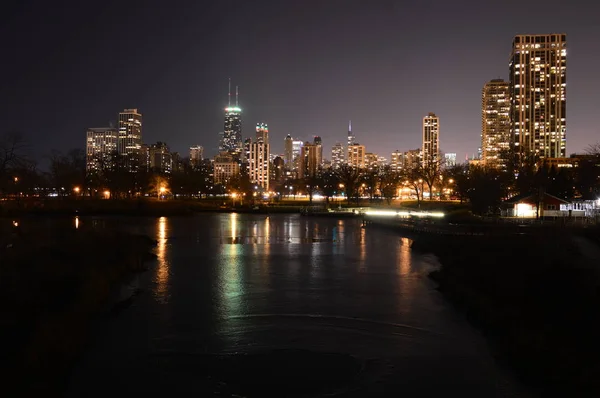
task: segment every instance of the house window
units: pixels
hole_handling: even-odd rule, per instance
[[[552,204],[548,204],[550,205],[547,205],[547,210],[556,210],[556,205]]]

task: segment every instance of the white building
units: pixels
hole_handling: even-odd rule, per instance
[[[430,113],[423,118],[422,150],[422,158],[423,164],[428,164],[432,162],[436,162],[439,158],[439,137],[440,129],[439,118],[434,113]]]

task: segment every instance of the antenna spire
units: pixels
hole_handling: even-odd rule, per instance
[[[229,78],[228,95],[228,107],[232,106],[231,105],[231,78]]]
[[[238,107],[238,100],[239,92],[238,87],[236,84],[236,107]]]
[[[352,130],[351,120],[349,120],[349,122],[348,131],[351,132]]]

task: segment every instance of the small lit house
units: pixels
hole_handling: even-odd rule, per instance
[[[575,216],[575,214],[569,213],[567,209],[570,202],[546,193],[541,197],[536,194],[519,195],[506,200],[503,204],[502,215],[509,217],[534,218],[538,215],[540,217],[567,217],[571,215]],[[540,208],[538,214],[538,205]]]

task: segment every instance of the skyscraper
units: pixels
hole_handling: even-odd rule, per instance
[[[313,143],[317,148],[319,162],[317,166],[318,167],[322,165],[323,159],[322,139],[320,136],[314,136]]]
[[[265,190],[269,190],[270,168],[270,145],[258,139],[250,144],[249,163],[249,176],[252,183],[255,183]]]
[[[127,165],[130,171],[134,172],[138,170],[140,162],[140,158],[142,145],[142,116],[137,109],[123,109],[125,110],[118,114],[119,126],[118,152],[125,157]]]
[[[86,133],[86,171],[89,172],[98,171],[104,167],[110,167],[111,155],[118,150],[118,129],[111,127],[106,127],[102,128],[89,128]]]
[[[431,164],[437,162],[439,158],[439,118],[435,114],[430,112],[428,115],[423,118],[423,132],[422,155],[422,160],[424,165]]]
[[[190,147],[190,165],[194,168],[198,168],[200,165],[203,159],[203,147],[199,145],[194,146]]]
[[[149,165],[151,170],[155,172],[164,173],[171,173],[172,169],[172,155],[169,148],[167,144],[159,141],[149,147]]]
[[[301,148],[300,162],[299,169],[299,178],[316,175],[318,169],[321,164],[322,160],[321,156],[322,152],[322,147],[320,145],[306,141]]]
[[[391,153],[390,167],[392,171],[397,173],[401,171],[402,171],[404,164],[404,153],[398,150],[395,151]]]
[[[269,142],[268,129],[268,125],[265,123],[257,123],[256,128],[256,138],[257,142],[262,142],[266,144],[270,143]]]
[[[289,133],[284,140],[284,158],[285,164],[288,169],[292,169],[293,167],[292,163],[294,158],[293,151],[293,139],[292,137]]]
[[[509,72],[511,103],[511,143],[517,152],[527,155],[533,154],[542,157],[558,158],[566,156],[566,34],[542,34],[540,35],[518,35],[514,37],[509,67]]]
[[[234,153],[240,156],[242,149],[242,126],[241,109],[238,104],[238,99],[239,93],[236,86],[236,97],[235,106],[231,106],[231,84],[229,84],[228,105],[225,109],[224,129],[220,145],[220,151]]]
[[[365,165],[365,152],[366,154],[365,146],[357,143],[353,143],[349,148],[348,159],[348,164],[353,167],[364,169]]]
[[[509,149],[510,139],[510,96],[509,83],[501,79],[494,79],[484,85],[482,92],[482,121],[481,144],[481,160],[484,165],[493,166],[498,166],[502,164],[501,153]]]
[[[349,161],[350,156],[350,147],[356,143],[356,138],[352,132],[352,128],[351,121],[349,121],[347,137],[346,160],[347,158]]]
[[[337,142],[332,148],[331,161],[331,166],[333,169],[337,169],[341,167],[345,162],[345,153],[346,151],[344,147],[341,143]]]

